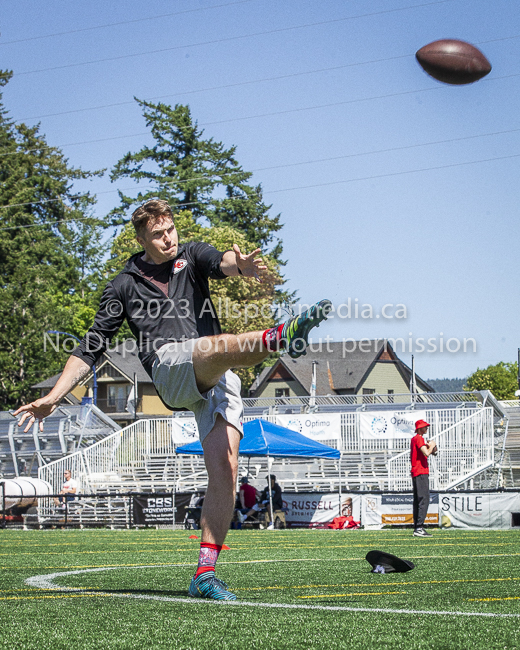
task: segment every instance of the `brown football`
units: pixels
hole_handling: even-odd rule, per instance
[[[427,44],[416,52],[417,61],[428,74],[439,81],[449,84],[460,85],[472,83],[487,75],[492,69],[490,63],[480,50],[469,43],[460,40],[444,39]]]

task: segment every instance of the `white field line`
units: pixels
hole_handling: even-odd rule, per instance
[[[310,558],[288,559],[274,559],[254,560],[232,561],[219,560],[219,566],[223,565],[277,563],[302,562],[349,562],[353,561],[366,562],[365,558],[361,557],[353,557],[349,558]],[[408,555],[407,559],[423,559],[428,560],[452,558],[506,558],[520,556],[520,553],[509,553],[507,554],[467,554],[445,555]],[[119,568],[133,568],[140,567],[143,565],[129,564],[114,564],[112,565],[77,565],[71,568],[80,569],[96,569],[105,570]],[[192,562],[178,563],[161,563],[154,565],[145,565],[149,567],[153,566],[158,568],[163,567],[188,566],[197,566],[197,561]],[[0,570],[11,570],[15,568],[22,569],[33,569],[39,567],[29,566],[0,566]],[[43,566],[38,568],[51,569],[57,569],[62,567],[48,567]]]
[[[25,580],[27,585],[41,589],[76,593],[80,592],[86,595],[109,596],[119,598],[131,598],[135,599],[188,604],[193,605],[210,605],[217,606],[222,605],[240,607],[256,607],[276,609],[286,609],[375,613],[425,615],[456,616],[496,618],[520,618],[520,614],[508,614],[481,612],[447,611],[439,610],[419,610],[380,608],[337,606],[328,606],[297,604],[265,603],[242,601],[219,601],[189,598],[174,598],[163,596],[155,596],[144,594],[109,593],[100,591],[90,591],[86,589],[67,587],[54,584],[54,580],[60,577],[120,569],[122,567],[102,567],[100,568],[86,569],[33,576]],[[164,568],[169,565],[142,565],[127,568],[143,569],[152,568]],[[189,564],[178,564],[169,566],[193,566]]]

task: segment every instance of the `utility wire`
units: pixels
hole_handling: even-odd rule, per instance
[[[409,174],[440,170],[457,167],[510,159],[520,157],[520,154],[512,154],[510,155],[464,162],[423,168],[412,170],[406,170],[399,172],[393,172],[377,175],[368,176],[316,184],[289,188],[285,188],[277,190],[270,190],[263,193],[268,194],[306,189],[356,182],[392,177]]]
[[[383,174],[360,177],[296,187],[265,191],[264,194],[270,194],[307,189],[372,180],[400,176],[408,174],[420,173],[428,171],[432,171],[498,161],[516,158],[520,157],[520,154],[512,154],[510,155],[497,157],[444,165],[427,167],[413,170],[405,170],[398,172],[391,172]],[[14,207],[39,204],[62,200],[61,198],[42,201],[15,204],[4,206],[0,206],[3,209]],[[28,227],[41,227],[49,224],[32,224],[28,226],[22,226],[0,227],[0,230],[7,230]],[[100,192],[98,194],[114,193],[120,191],[126,191],[117,189]],[[196,203],[192,203],[178,204],[172,207],[185,207]],[[64,221],[76,221],[80,219],[61,220]],[[92,216],[87,218],[93,218]]]
[[[103,63],[147,55],[167,52],[194,47],[198,47],[242,40],[271,34],[282,33],[311,27],[328,25],[363,18],[394,13],[411,9],[420,8],[435,5],[444,4],[454,0],[437,0],[437,1],[368,13],[336,19],[311,23],[289,27],[280,28],[258,32],[254,32],[249,34],[193,43],[148,51],[139,53],[129,54],[82,62],[74,63],[27,71],[17,72],[15,76],[20,76],[25,75],[77,67],[97,63]]]
[[[408,54],[398,56],[346,64],[344,65],[276,76],[261,79],[245,81],[199,89],[184,91],[177,93],[146,98],[143,101],[149,102],[187,95],[226,89],[254,84],[281,80],[308,75],[339,70],[351,67],[380,63],[393,60],[412,57]],[[118,107],[129,105],[135,105],[135,99],[130,101],[120,102],[89,107],[36,116],[24,117],[16,121],[16,123],[34,119],[39,119],[107,108]]]
[[[5,45],[20,43],[48,38],[84,32],[105,28],[130,24],[154,20],[197,12],[243,4],[251,2],[253,0],[240,0],[223,4],[185,10],[177,12],[169,13],[148,17],[124,21],[71,30],[49,34],[8,41],[0,42],[0,46]]]
[[[423,142],[395,147],[359,152],[324,158],[318,158],[309,160],[257,168],[250,170],[244,173],[253,174],[259,172],[282,169],[319,163],[335,161],[360,157],[365,156],[399,152],[417,148],[473,140],[485,137],[490,137],[515,133],[520,132],[520,128],[512,129],[470,135],[433,141]],[[208,175],[203,175],[181,180],[171,181],[172,184],[181,185],[190,182],[203,180],[213,178],[218,178],[223,179],[234,175],[238,170],[227,173]],[[23,204],[12,204],[14,205],[2,206],[5,208],[21,205]],[[121,191],[125,191],[136,188],[122,188]],[[119,190],[110,190],[110,192]]]
[[[203,123],[201,126],[210,126],[253,119],[268,117],[273,117],[293,113],[303,112],[313,110],[359,103],[370,101],[377,99],[385,99],[434,91],[441,88],[437,86],[435,87],[404,91],[365,98],[361,98],[311,106],[272,112],[254,115],[215,121]],[[519,73],[513,74],[480,81],[492,81],[519,76]]]
[[[192,129],[198,127],[204,127],[253,119],[276,116],[293,113],[352,104],[415,94],[418,93],[430,92],[443,89],[440,85],[428,88],[416,89],[413,90],[354,99],[338,102],[291,109],[269,113],[238,117],[198,124],[188,127],[178,127],[179,131]],[[77,146],[104,142],[135,137],[141,137],[149,135],[149,132],[138,132],[140,133],[129,134],[85,141],[81,141],[26,150],[25,153],[29,153],[35,151],[40,151],[46,148],[51,149],[59,149],[69,146]],[[485,83],[503,80],[520,76],[520,72],[510,75],[498,76],[481,80],[479,83]],[[0,153],[0,157],[8,155],[17,155],[18,151]]]
[[[154,101],[186,95],[227,89],[237,87],[287,79],[302,76],[340,70],[348,68],[379,63],[412,57],[415,54],[406,54],[383,58],[351,63],[342,65],[276,76],[253,80],[238,82],[205,88],[183,91],[172,94],[156,96],[144,99],[144,101]],[[15,123],[21,122],[25,120],[40,119],[48,117],[52,117],[108,108],[119,107],[127,105],[135,104],[135,100],[118,102],[64,111],[36,116],[25,117],[15,121]],[[508,40],[513,40],[519,38],[520,34],[477,42],[474,44],[479,45]]]
[[[7,230],[15,230],[24,228],[43,227],[51,225],[55,225],[63,223],[71,223],[79,221],[84,221],[90,219],[100,219],[100,217],[92,216],[90,216],[73,218],[69,219],[63,219],[52,222],[48,222],[37,224],[18,225],[16,226],[0,227],[0,231]],[[178,204],[172,207],[176,208],[181,207],[185,207],[196,204],[196,202],[189,202],[191,203]],[[20,204],[13,204],[21,206],[30,205],[32,203],[22,203]],[[62,199],[53,199],[46,202],[51,202],[62,201]],[[5,207],[13,207],[11,206],[2,206]]]

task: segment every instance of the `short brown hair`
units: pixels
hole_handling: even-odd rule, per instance
[[[165,200],[157,199],[151,199],[143,204],[133,212],[131,220],[135,230],[138,235],[142,235],[149,221],[155,222],[158,219],[163,216],[169,217],[173,220],[173,214],[170,206]]]

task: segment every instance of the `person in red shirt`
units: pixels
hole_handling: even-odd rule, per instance
[[[249,485],[247,476],[243,476],[241,479],[241,485],[239,489],[239,497],[242,510],[249,510],[256,504],[257,500],[257,490],[253,486]]]
[[[428,458],[432,453],[436,453],[436,443],[432,440],[424,441],[430,424],[422,420],[418,420],[415,425],[415,435],[411,440],[411,471],[413,487],[413,506],[414,536],[425,537],[431,537],[431,534],[424,529],[424,524],[426,517],[430,499],[429,490],[429,473]]]

